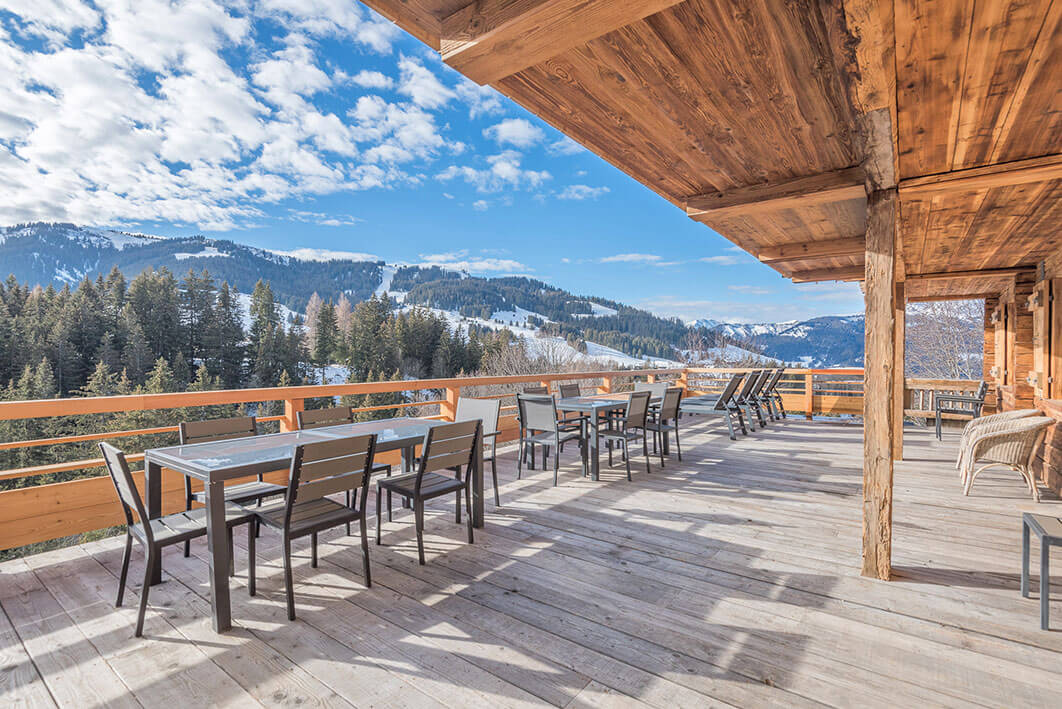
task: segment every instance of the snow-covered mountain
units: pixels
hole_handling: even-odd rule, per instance
[[[802,321],[790,321],[779,323],[760,323],[748,324],[720,323],[707,327],[708,330],[746,348],[783,361],[816,368],[835,367],[862,367],[864,354],[864,316],[860,314],[847,316],[825,316]]]

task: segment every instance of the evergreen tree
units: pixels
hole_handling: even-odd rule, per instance
[[[352,319],[348,364],[355,381],[366,381],[370,372],[382,372],[393,371],[398,366],[398,354],[394,342],[393,321],[389,299],[385,296],[379,299],[374,295],[367,301],[360,303],[355,307]]]
[[[204,359],[212,375],[218,378],[223,388],[237,388],[243,385],[245,374],[244,332],[239,304],[239,294],[225,282],[220,288],[211,320],[208,325],[205,341],[206,350]]]
[[[205,342],[208,336],[207,329],[213,318],[216,295],[215,283],[206,269],[200,276],[190,269],[180,287],[180,312],[183,335],[182,350],[193,360],[204,360],[206,347]]]
[[[319,306],[316,320],[313,328],[315,333],[314,344],[312,351],[314,362],[320,366],[324,366],[332,362],[336,352],[339,339],[339,331],[335,308],[330,301]]]

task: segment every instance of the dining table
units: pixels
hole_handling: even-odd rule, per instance
[[[575,397],[557,398],[556,407],[558,411],[586,414],[584,435],[588,442],[589,467],[591,480],[598,481],[600,469],[600,425],[607,422],[610,413],[625,410],[630,398],[629,394],[617,393],[619,394],[603,394]],[[650,403],[660,404],[662,397],[650,397]]]
[[[217,633],[231,629],[231,607],[229,582],[230,552],[227,542],[224,486],[226,481],[289,468],[297,445],[372,434],[376,434],[376,453],[401,450],[403,471],[408,471],[414,463],[417,446],[422,444],[429,429],[449,422],[422,418],[399,417],[263,435],[145,450],[145,482],[148,518],[154,519],[162,515],[162,470],[167,469],[200,481],[204,484],[211,602],[213,627]],[[483,444],[480,436],[474,452],[472,471],[473,497],[471,514],[474,527],[483,527]],[[152,586],[161,582],[161,563],[157,562],[152,574]]]

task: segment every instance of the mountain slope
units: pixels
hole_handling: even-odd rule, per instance
[[[747,348],[786,362],[799,363],[812,368],[837,367],[862,367],[864,358],[864,315],[859,315],[845,316],[826,316],[803,321],[775,323],[742,324],[720,323],[709,328],[710,332],[735,342]]]

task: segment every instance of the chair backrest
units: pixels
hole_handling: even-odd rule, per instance
[[[627,427],[645,428],[647,417],[651,395],[650,391],[640,391],[631,393],[628,403],[625,418]]]
[[[734,397],[738,387],[746,376],[741,373],[733,374],[720,396],[717,400],[714,408],[717,410],[726,410]]]
[[[548,387],[543,385],[526,385],[523,389],[523,393],[527,394],[538,395],[548,395],[549,393]]]
[[[366,498],[376,444],[376,434],[342,438],[296,446],[292,460],[285,514],[285,525],[290,524],[293,506],[337,493],[356,489],[360,486],[363,490],[363,504]]]
[[[745,401],[750,396],[752,391],[759,381],[761,370],[755,370],[748,373],[743,386],[737,397],[739,401]]]
[[[656,382],[652,383],[648,382],[634,382],[633,391],[638,392],[645,391],[650,392],[652,398],[662,397],[666,391],[670,386],[668,382]]]
[[[988,387],[988,382],[983,380],[982,380],[974,396],[983,402],[986,398]]]
[[[482,435],[482,422],[478,420],[458,422],[431,427],[425,437],[415,484],[415,493],[419,494],[424,474],[441,470],[460,469],[463,465],[466,478],[470,471],[476,444]]]
[[[761,395],[768,381],[773,374],[773,370],[768,369],[762,371],[756,384],[753,388],[750,394],[751,398],[756,398]]]
[[[776,389],[785,370],[784,368],[779,368],[774,370],[766,385],[761,391],[761,395],[768,396],[774,394]]]
[[[557,416],[556,403],[553,397],[517,395],[523,418],[522,420],[525,428],[533,431],[554,432],[559,431]]]
[[[297,412],[298,429],[302,430],[319,428],[350,423],[354,422],[352,408],[348,406],[341,406],[321,409],[305,410]]]
[[[581,390],[579,384],[575,383],[563,383],[559,385],[559,393],[561,398],[576,398],[581,396]]]
[[[188,445],[197,443],[219,441],[257,435],[256,419],[254,416],[228,418],[188,422],[180,422],[179,431],[181,445]]]
[[[123,452],[110,444],[101,441],[99,445],[106,467],[114,485],[126,519],[126,523],[131,527],[138,526],[143,530],[149,542],[153,539],[150,525],[144,524],[147,517],[140,495],[136,487]]]
[[[677,419],[682,392],[682,388],[672,387],[666,390],[664,394],[660,409],[660,419],[663,421],[671,421]]]
[[[486,436],[497,432],[500,409],[500,399],[480,399],[464,397],[460,397],[457,405],[455,421],[461,422],[478,420],[482,422],[482,434]]]

